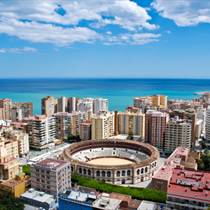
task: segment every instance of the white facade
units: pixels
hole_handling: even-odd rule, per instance
[[[200,106],[197,110],[197,119],[199,119],[203,120],[203,125],[202,130],[204,131],[205,130],[206,122],[206,108],[201,108]]]
[[[108,111],[108,99],[99,98],[95,98],[97,99],[94,99],[93,114],[96,114],[97,112],[104,111]]]
[[[207,109],[206,124],[206,139],[210,144],[210,105]]]

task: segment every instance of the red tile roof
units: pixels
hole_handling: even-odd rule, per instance
[[[187,169],[183,169],[175,168],[173,171],[173,173],[169,184],[167,196],[172,197],[174,197],[189,200],[193,200],[201,202],[210,203],[210,172],[198,171],[191,170]]]
[[[49,166],[51,168],[56,169],[62,166],[68,162],[64,161],[63,161],[55,159],[47,159],[43,160],[36,164],[38,166]]]

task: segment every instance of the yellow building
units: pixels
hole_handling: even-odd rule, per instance
[[[98,115],[93,115],[91,119],[91,129],[92,139],[105,139],[110,137],[114,135],[114,112],[104,111],[106,112],[103,112]]]
[[[0,190],[6,192],[10,192],[15,197],[20,197],[20,195],[26,192],[30,187],[30,176],[26,176],[25,173],[21,172],[21,173],[16,174],[15,178],[10,179],[1,183],[0,186]]]
[[[125,111],[127,112],[119,112],[118,115],[118,128],[119,134],[129,134],[129,131],[132,131],[133,135],[138,135],[142,137],[143,137],[146,135],[144,134],[145,130],[145,115],[140,113],[135,113],[129,112]]]

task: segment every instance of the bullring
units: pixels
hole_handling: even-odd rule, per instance
[[[87,177],[105,182],[107,183],[119,185],[122,184],[134,184],[146,181],[150,179],[158,169],[159,159],[159,153],[157,149],[151,145],[133,141],[126,140],[110,139],[103,139],[97,140],[84,141],[77,143],[71,145],[63,151],[62,156],[63,159],[71,163],[71,169],[72,173],[81,176]],[[109,164],[110,158],[112,158],[112,163],[115,159],[116,164]],[[120,162],[124,160],[128,160],[124,164]],[[93,160],[97,160],[95,162],[93,165]],[[104,162],[104,164],[99,164],[100,162]],[[102,158],[106,160],[100,161]]]

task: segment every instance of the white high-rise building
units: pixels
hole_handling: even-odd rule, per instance
[[[93,113],[96,114],[97,112],[104,111],[108,111],[108,99],[99,98],[99,97],[95,99],[94,100]]]
[[[210,144],[210,105],[207,109],[206,124],[206,139]]]
[[[204,131],[205,130],[206,122],[206,108],[199,107],[197,110],[197,119],[199,120],[203,120],[203,125],[202,130]]]

